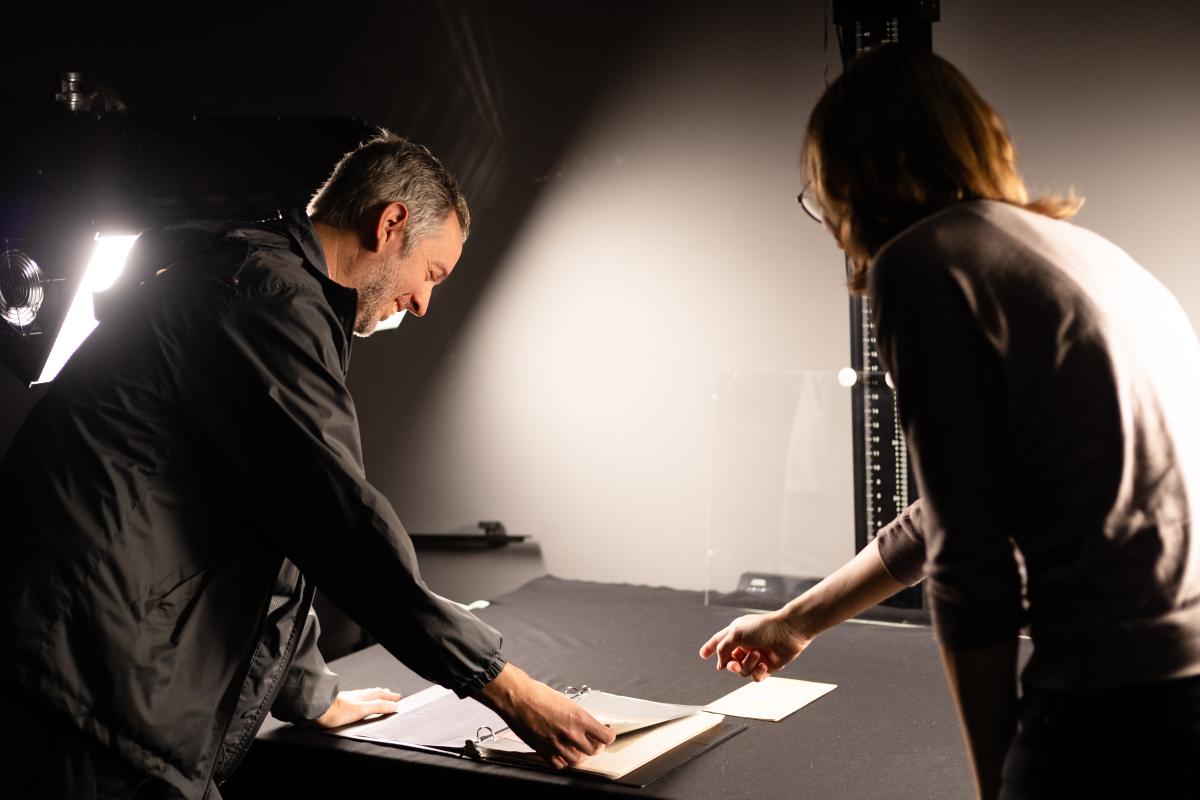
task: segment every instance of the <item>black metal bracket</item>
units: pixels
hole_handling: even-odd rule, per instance
[[[512,543],[521,543],[530,537],[526,535],[508,534],[503,523],[499,521],[481,521],[477,524],[482,533],[448,534],[412,533],[408,535],[417,549],[486,549],[502,547]]]

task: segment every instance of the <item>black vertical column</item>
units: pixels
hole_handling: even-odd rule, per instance
[[[904,508],[917,498],[916,485],[899,421],[895,395],[878,359],[871,305],[867,296],[850,296],[850,341],[851,365],[859,377],[852,389],[853,460],[855,511],[855,550],[861,550]],[[859,54],[884,43],[899,43],[932,49],[932,23],[940,18],[940,0],[833,0],[833,19],[844,69]],[[921,607],[921,590],[914,588],[899,593],[887,604],[905,607]]]

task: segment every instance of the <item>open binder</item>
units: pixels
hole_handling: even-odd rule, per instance
[[[586,686],[566,689],[566,694],[615,731],[618,738],[601,753],[567,769],[572,773],[633,786],[643,786],[743,730],[746,726],[725,721],[724,716],[707,712],[700,706],[675,705],[595,691]],[[516,736],[494,712],[471,698],[460,699],[448,690],[435,686],[399,701],[397,713],[329,731],[333,735],[390,746],[554,772],[553,768]]]

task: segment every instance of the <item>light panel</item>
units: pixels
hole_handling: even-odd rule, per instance
[[[34,383],[45,383],[54,379],[71,356],[98,324],[94,314],[92,295],[111,287],[123,270],[127,257],[138,235],[105,235],[97,234],[86,271],[74,295],[41,374]]]

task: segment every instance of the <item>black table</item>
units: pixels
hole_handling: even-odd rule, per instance
[[[628,795],[662,798],[767,797],[771,798],[972,797],[973,788],[959,726],[929,627],[851,621],[825,633],[782,676],[837,684],[839,688],[779,723],[745,720],[750,728],[643,789],[628,788],[579,777],[517,769],[354,741],[269,721],[233,780],[221,788],[226,798],[273,796],[401,796],[418,787],[451,797],[471,792],[570,797]],[[702,593],[640,586],[576,582],[544,576],[500,598],[477,614],[505,634],[505,656],[534,676],[559,689],[572,684],[672,703],[705,704],[741,686],[741,678],[715,671],[714,661],[701,661],[695,653],[706,638],[740,613],[735,608],[704,606]],[[333,662],[344,689],[381,685],[408,695],[429,686],[377,645]]]

